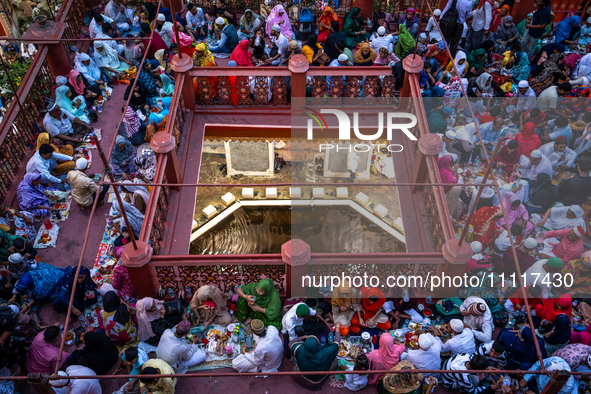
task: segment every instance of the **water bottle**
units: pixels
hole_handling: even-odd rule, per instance
[[[246,342],[245,337],[245,335],[243,330],[241,327],[239,335],[240,343],[243,344]]]
[[[260,44],[260,38],[258,35],[255,40],[255,46],[259,46]]]
[[[507,374],[503,376],[503,385],[505,385],[509,387],[511,386],[511,379],[508,374]]]
[[[333,343],[334,341],[334,334],[331,332],[329,332],[328,341],[329,343]]]
[[[372,24],[370,18],[367,18],[367,24],[368,26],[372,26]]]
[[[403,291],[403,298],[404,302],[409,302],[410,298],[409,297],[409,292],[407,288],[404,288]]]
[[[432,298],[430,294],[426,299],[425,302],[428,304],[432,304]]]
[[[404,328],[408,328],[408,327],[410,320],[408,319],[406,319],[404,324],[403,327]]]
[[[499,177],[502,175],[503,169],[501,168],[500,167],[497,171],[496,176]]]
[[[175,298],[175,293],[170,286],[168,290],[168,295],[173,298]]]
[[[233,310],[229,310],[231,311],[229,312],[232,320],[234,320],[234,315],[235,315]]]
[[[319,28],[317,27],[315,31],[315,33],[318,37],[319,33]]]
[[[185,295],[187,296],[185,297],[192,297],[192,289],[188,286],[187,286]]]
[[[320,344],[322,345],[320,346],[325,346],[326,344],[326,337],[322,336],[321,339]]]

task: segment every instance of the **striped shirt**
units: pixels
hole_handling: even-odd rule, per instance
[[[475,392],[475,387],[470,374],[460,372],[467,370],[465,363],[470,361],[471,355],[463,353],[454,356],[445,362],[442,369],[449,371],[449,373],[444,373],[441,375],[444,387],[447,389],[452,389],[457,390],[463,393],[469,393],[471,394]]]
[[[494,366],[503,369],[507,363],[506,352],[504,352],[499,356],[494,358],[490,356],[490,351],[493,345],[494,340],[487,343],[482,343],[478,345],[476,350],[477,354],[481,355],[487,358],[490,366]]]

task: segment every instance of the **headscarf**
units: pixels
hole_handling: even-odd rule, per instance
[[[445,94],[445,90],[442,88],[438,86],[433,86],[432,88],[421,93],[422,98],[423,97],[427,97],[432,98],[443,97]]]
[[[332,295],[331,302],[332,305],[341,307],[342,306],[347,306],[347,304],[352,305],[354,302],[354,292],[353,288],[346,286],[342,285],[335,288]]]
[[[467,57],[467,61],[469,64],[471,69],[473,67],[474,69],[478,71],[480,69],[484,66],[484,56],[482,59],[478,60],[477,59],[478,56],[481,56],[486,55],[486,51],[482,48],[478,48],[473,51]],[[468,71],[468,76],[472,76],[470,71]]]
[[[405,349],[405,345],[396,345],[392,336],[387,333],[380,336],[379,343],[379,348],[378,350],[380,359],[385,369],[390,369],[394,367],[400,360],[401,355]]]
[[[56,101],[55,103],[62,109],[70,113],[72,112],[72,105],[71,100],[67,97],[67,93],[70,89],[66,86],[61,86],[56,89]]]
[[[211,52],[208,47],[206,43],[201,43],[196,46],[196,50],[193,56],[193,60],[194,66],[201,67],[212,67],[216,66],[215,60]],[[200,51],[204,53],[202,56],[198,56],[197,51]]]
[[[281,33],[288,38],[292,38],[293,34],[289,17],[282,4],[278,4],[272,9],[266,22],[266,32],[269,37],[271,35],[272,27],[278,24],[281,28]],[[282,16],[279,15],[280,12],[284,12]],[[283,23],[280,25],[279,22],[283,20]]]
[[[331,7],[327,6],[328,7],[325,7],[319,19],[319,23],[322,23],[330,27],[332,21],[338,21],[338,17]],[[319,26],[319,30],[321,31],[330,30]]]
[[[584,210],[578,205],[573,205],[569,206],[555,206],[551,208],[551,212],[549,217],[545,224],[545,227],[555,230],[569,229],[574,227],[581,226],[585,229],[585,222],[583,218]],[[566,217],[568,211],[572,211],[575,216],[574,220]]]
[[[531,70],[529,60],[527,54],[524,52],[519,51],[514,54],[515,61],[511,69],[512,76],[515,82],[519,82],[528,79]]]
[[[309,336],[304,343],[299,342],[294,344],[291,348],[294,360],[299,371],[329,371],[337,355],[339,347],[337,343],[329,343],[323,346],[321,346],[317,337],[313,336]],[[329,375],[303,375],[304,378],[315,383],[320,382]]]
[[[189,308],[194,309],[196,308],[204,302],[209,299],[211,299],[215,305],[216,311],[226,306],[226,301],[221,290],[217,287],[212,285],[203,285],[198,289],[190,303]]]
[[[550,322],[554,322],[558,315],[562,314],[566,314],[570,318],[572,314],[572,297],[568,293],[562,295],[554,300],[554,298],[548,299],[542,299],[540,304],[537,305],[535,309],[536,311],[536,316],[540,318],[540,319],[544,319]],[[559,305],[562,309],[558,309]]]
[[[463,75],[468,63],[466,61],[462,64],[460,66],[459,61],[463,59],[465,60],[467,57],[464,51],[460,50],[458,50],[455,56],[454,62],[458,71],[458,76],[461,77]]]
[[[140,185],[142,184],[135,183],[129,180],[125,180],[123,183],[123,187],[132,193],[138,193],[144,201],[147,206],[149,200],[150,194],[148,190],[144,187]]]
[[[364,320],[366,320],[374,317],[377,311],[382,307],[385,302],[385,296],[383,292],[379,288],[375,287],[368,288],[364,286],[361,291],[363,297],[362,300],[362,304],[364,311]],[[369,298],[373,296],[379,297],[377,302],[371,303]]]
[[[77,83],[77,78],[80,73],[74,69],[70,71],[68,80],[70,84],[74,89],[77,95],[81,95],[85,92],[84,91],[85,86],[83,80],[79,83]]]
[[[239,23],[240,27],[246,30],[252,31],[259,16],[250,9],[247,9],[240,19]],[[252,15],[250,22],[246,19],[246,13],[250,11]]]
[[[169,76],[165,74],[160,74],[160,78],[163,84],[162,88],[163,92],[167,95],[173,95],[175,86],[171,83],[171,80]]]
[[[58,76],[57,78],[56,76],[56,85],[57,87],[64,86],[67,82],[68,84],[68,79],[66,77],[62,76]]]
[[[536,150],[541,147],[541,142],[539,136],[535,132],[535,124],[532,122],[527,122],[523,127],[521,134],[517,134],[515,138],[519,145],[519,149],[524,156],[529,157],[532,151]]]
[[[95,51],[94,54],[94,58],[98,67],[103,68],[109,67],[110,68],[116,69],[120,67],[120,63],[117,52],[112,48],[108,45],[104,45],[102,41],[95,41],[94,44]],[[101,53],[98,49],[103,47],[104,51]]]
[[[37,152],[43,144],[50,144],[50,137],[48,133],[44,132],[45,133],[40,133],[37,138],[37,143],[36,148]]]
[[[181,48],[185,48],[191,46],[193,42],[193,39],[188,35],[184,32],[178,31],[178,32],[180,43],[179,51],[180,49]],[[172,40],[175,44],[176,42],[176,34],[172,34]],[[177,21],[177,29],[179,25],[181,27],[181,23]]]
[[[518,196],[511,192],[506,192],[503,197],[503,204],[506,216],[508,220],[508,224],[509,228],[518,218],[523,218],[527,220],[529,216],[528,212],[522,203]],[[520,201],[520,203],[517,209],[513,210],[510,206],[516,201]],[[501,225],[505,225],[505,218],[501,218],[498,223]]]
[[[71,294],[72,286],[75,286],[74,297],[76,301],[82,300],[85,296],[86,291],[92,290],[96,289],[96,284],[92,278],[89,269],[83,266],[80,269],[78,276],[76,273],[76,269],[72,267],[66,267],[65,274],[60,281],[61,286],[66,289],[68,297]],[[78,277],[85,275],[85,279],[83,283],[78,283]]]
[[[87,74],[96,80],[101,78],[101,71],[97,66],[93,59],[90,58],[88,54],[84,53],[80,53],[80,54],[76,56],[74,69],[78,71],[83,74]],[[81,63],[85,61],[89,61],[89,65],[87,66]]]
[[[35,186],[31,183],[38,180],[43,176],[36,172],[34,172],[25,174],[23,179],[19,184],[17,190],[17,196],[19,203],[19,208],[23,210],[30,210],[35,208],[40,205],[44,206],[48,206],[49,203],[44,193],[46,189],[40,184]]]
[[[442,183],[457,183],[457,178],[453,173],[450,168],[453,159],[451,155],[446,155],[438,159],[437,162]],[[443,187],[449,190],[449,186]]]
[[[145,341],[149,339],[155,335],[153,331],[151,326],[151,322],[160,318],[160,308],[164,307],[162,304],[165,302],[159,300],[155,300],[149,297],[147,297],[137,301],[136,306],[137,315],[137,319],[138,325],[137,324],[138,333],[137,337],[139,341]],[[155,311],[149,311],[155,301],[157,307]]]
[[[118,134],[116,138],[115,145],[111,153],[110,162],[118,166],[123,162],[127,160],[135,153],[135,149],[131,143],[124,137]],[[119,145],[123,144],[125,149],[121,150],[119,149]]]
[[[517,28],[514,23],[511,15],[507,15],[501,19],[501,23],[497,29],[496,33],[502,41],[506,41],[514,37],[518,36],[519,32],[518,33]],[[508,27],[506,27],[505,24],[509,22],[512,24]]]
[[[167,59],[164,59],[164,57],[166,50],[164,49],[160,49],[154,53],[154,57],[158,62],[163,69],[167,69],[166,68]]]
[[[103,309],[108,313],[115,311],[114,320],[115,321],[123,325],[125,325],[129,322],[130,318],[130,314],[126,304],[121,302],[115,291],[108,291],[103,298]]]
[[[97,375],[103,375],[107,373],[117,361],[118,357],[118,351],[108,335],[103,332],[93,331],[94,332],[89,332],[84,335],[84,348],[83,348],[72,353],[71,365],[82,365],[92,369]]]
[[[361,18],[359,15],[360,11],[360,7],[354,7],[346,16],[344,22],[342,26],[342,31],[347,34],[352,32],[356,32],[360,31],[361,23]]]
[[[361,64],[363,64],[371,61],[373,63],[377,57],[378,56],[375,50],[371,49],[370,44],[366,42],[364,42],[360,44],[359,50],[357,50],[354,56],[354,63]],[[370,51],[369,52],[367,56],[363,55],[362,51],[366,49]]]
[[[265,309],[266,316],[271,320],[275,320],[281,317],[281,302],[280,295],[272,280],[268,278],[261,280],[258,282],[245,285],[241,287],[242,291],[247,295],[253,295],[256,297],[255,304],[260,307]],[[263,290],[265,292],[262,296],[257,293],[257,289]]]
[[[249,51],[249,41],[243,38],[232,52],[230,56],[230,60],[232,60],[236,62],[238,66],[247,67],[245,66],[252,67],[252,62],[251,55]]]
[[[133,233],[136,238],[139,238],[145,215],[140,212],[136,207],[122,200],[123,204],[123,208],[124,208],[129,221],[132,228]],[[112,204],[112,208],[116,211],[120,213],[122,212],[118,200],[115,199]]]
[[[501,211],[500,207],[490,207],[486,206],[479,209],[475,212],[473,217],[471,223],[474,229],[474,234],[480,236],[487,236],[489,228],[492,223],[494,218],[498,216]]]
[[[533,13],[529,13],[516,27],[518,32],[521,37],[523,37],[525,33],[526,27],[525,27],[527,23],[527,18],[533,18]]]
[[[555,43],[562,43],[563,41],[568,39],[570,35],[573,28],[581,24],[581,17],[577,15],[574,15],[565,19],[558,23],[555,27]]]
[[[398,58],[402,58],[408,51],[415,47],[416,42],[410,33],[405,25],[399,25],[399,36],[398,41],[395,48],[395,53]]]
[[[133,40],[125,40],[124,43],[124,57],[129,61],[135,61],[142,56],[142,54],[141,49],[137,46]]]
[[[476,84],[482,93],[492,93],[493,90],[492,85],[492,76],[488,73],[485,72],[480,75],[476,80]],[[490,80],[490,83],[487,87],[486,83]]]

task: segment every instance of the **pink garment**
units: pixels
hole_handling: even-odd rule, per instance
[[[370,365],[370,370],[390,370],[399,363],[401,354],[405,351],[406,347],[401,344],[395,344],[392,335],[385,333],[380,336],[379,343],[379,349],[373,351],[367,355]],[[383,375],[375,374],[371,374],[369,377],[369,384],[377,385],[379,378]]]
[[[160,309],[158,308],[154,311],[150,312],[149,310],[152,306],[153,302],[162,307],[163,301],[153,299],[149,297],[145,297],[145,298],[138,300],[136,304],[137,318],[138,326],[137,324],[138,337],[137,335],[139,341],[143,341],[147,340],[155,335],[152,329],[151,325],[151,321],[156,320],[160,318]]]
[[[25,366],[29,373],[38,373],[50,375],[54,373],[59,353],[59,349],[56,345],[45,342],[44,337],[44,332],[40,332],[36,336],[33,341],[29,352],[26,359]],[[64,351],[62,354],[62,358],[60,364],[60,368],[65,364],[70,354]]]
[[[442,183],[457,183],[457,177],[453,173],[450,168],[450,163],[451,165],[453,158],[449,155],[445,155],[437,160],[439,170]],[[448,191],[453,186],[444,186],[444,191]]]
[[[112,286],[116,291],[119,298],[124,301],[129,301],[136,298],[136,292],[132,282],[130,278],[128,270],[126,266],[118,263],[113,272],[113,279]]]
[[[486,269],[492,265],[492,261],[490,256],[486,256],[486,259],[482,260],[477,260],[473,258],[470,259],[466,265],[465,270],[464,272],[468,272],[473,270],[476,269]]]
[[[571,337],[569,343],[580,343],[591,346],[591,325],[588,325],[586,331],[580,332],[572,332]]]
[[[191,37],[185,33],[180,31],[178,32],[180,43],[181,41],[181,47],[186,47],[191,46],[193,41]],[[176,33],[175,35],[174,33],[172,38],[174,43],[176,43]],[[181,25],[180,22],[177,22],[177,27]]]
[[[560,258],[564,263],[574,260],[579,259],[581,255],[584,251],[584,246],[582,238],[580,238],[576,241],[572,242],[566,237],[570,229],[565,229],[563,230],[559,230],[549,231],[545,233],[547,238],[562,237],[560,243],[554,244],[554,247],[552,251],[556,257]]]
[[[290,21],[287,13],[282,5],[276,5],[272,10],[266,22],[266,31],[267,35],[271,35],[272,28],[274,25],[278,25],[281,27],[281,33],[289,39],[293,37],[293,33]],[[279,16],[279,12],[283,12],[283,16]],[[279,23],[283,19],[283,23],[279,25]]]
[[[506,214],[509,222],[509,229],[515,221],[520,218],[527,221],[529,217],[529,215],[525,207],[521,203],[516,210],[511,209],[511,204],[515,201],[520,199],[512,192],[507,192],[504,196],[503,203]],[[530,222],[528,222],[526,228],[529,231],[533,230],[533,224]],[[497,223],[502,226],[505,224],[505,220],[503,216]]]

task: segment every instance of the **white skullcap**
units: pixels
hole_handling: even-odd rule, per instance
[[[456,136],[456,132],[451,130],[447,130],[445,134],[447,138],[452,139],[450,140],[455,140]]]
[[[386,34],[386,30],[384,26],[380,26],[377,30],[378,35],[382,36]]]
[[[276,24],[272,26],[272,30],[278,32],[282,31],[281,30],[281,29],[280,25]],[[222,18],[217,18],[220,19]]]
[[[432,342],[431,337],[427,334],[421,334],[419,337],[418,341],[419,345],[420,348],[425,351],[429,350],[432,345]]]
[[[159,13],[157,17],[158,22],[159,21],[163,21],[163,23],[166,19],[165,15],[161,13]]]
[[[579,227],[576,227],[572,228],[573,231],[579,238],[584,237],[582,236],[586,234],[581,234],[581,230],[580,232]]]
[[[588,19],[587,17],[586,23],[590,23],[591,25],[591,17],[589,17]]]
[[[529,249],[533,249],[536,248],[538,243],[537,243],[536,239],[532,238],[527,238],[524,242],[524,246]]]
[[[218,17],[215,21],[216,25],[225,25],[225,21],[224,18],[220,17]]]
[[[451,328],[454,332],[463,332],[464,328],[464,324],[461,320],[457,319],[452,319],[449,323],[449,324]]]
[[[558,362],[552,361],[550,365],[545,368],[549,371],[561,370],[565,370],[564,366],[560,363]]]
[[[8,262],[12,264],[19,264],[23,262],[23,256],[19,253],[12,253],[8,258]]]
[[[518,85],[519,88],[525,88],[529,87],[529,85],[528,81],[524,80],[523,80],[519,82]]]
[[[482,252],[482,247],[483,247],[481,242],[477,241],[473,241],[470,245],[474,253],[479,253],[481,250]]]
[[[441,10],[437,9],[433,11],[433,14],[436,16],[440,16],[442,12]]]
[[[90,60],[90,56],[86,53],[81,53],[79,58],[80,58],[81,61],[86,61]]]
[[[19,312],[19,308],[15,305],[9,305],[10,308],[15,315],[17,315]]]
[[[56,79],[56,85],[59,87],[63,86],[67,84],[68,80],[66,77],[62,76],[58,76]]]
[[[54,102],[53,104],[49,104],[47,110],[49,112],[53,111],[57,106],[58,105]]]
[[[535,158],[542,158],[542,154],[539,150],[535,149],[537,150],[532,151],[530,155],[530,157]]]
[[[348,59],[347,55],[343,54],[340,54],[338,57],[338,61],[343,62],[348,61]]]
[[[87,159],[83,158],[80,158],[76,160],[76,168],[79,170],[83,170],[87,168],[88,164],[88,163]]]
[[[49,382],[51,386],[56,387],[62,387],[68,384],[70,380],[66,379],[61,379],[59,380],[50,380]],[[58,375],[61,376],[69,376],[66,372],[62,371],[58,371]]]

